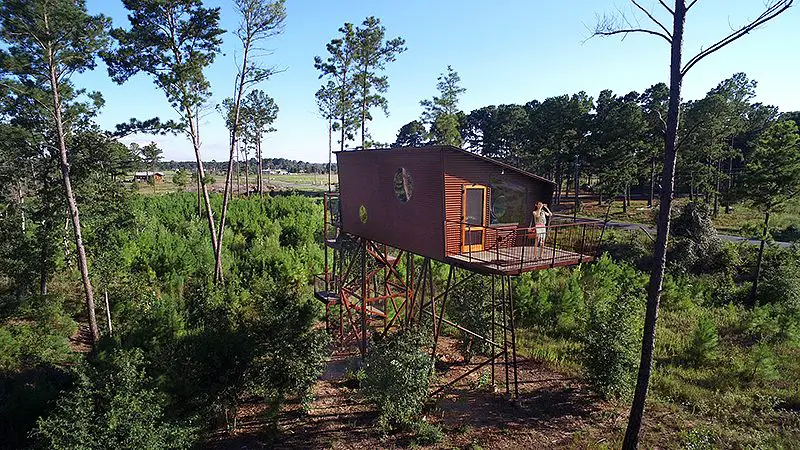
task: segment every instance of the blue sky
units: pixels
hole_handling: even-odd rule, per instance
[[[613,12],[618,8],[646,24],[647,18],[633,13],[627,0],[569,0],[561,2],[534,0],[508,0],[489,2],[482,0],[287,0],[286,32],[265,45],[275,50],[262,61],[286,69],[259,87],[274,97],[280,109],[275,133],[270,134],[264,149],[265,157],[283,157],[315,162],[327,161],[327,124],[317,116],[314,94],[322,82],[313,66],[314,55],[325,56],[325,44],[337,35],[337,29],[345,22],[359,23],[370,14],[380,18],[390,37],[403,36],[409,49],[387,68],[390,86],[387,94],[390,116],[375,110],[369,128],[374,140],[392,143],[399,127],[420,116],[419,101],[435,94],[436,77],[450,64],[459,73],[466,90],[459,106],[466,112],[486,105],[518,103],[584,90],[593,97],[606,88],[618,93],[639,92],[668,77],[669,49],[666,41],[642,34],[587,40],[598,13]],[[757,101],[778,106],[783,111],[800,110],[800,55],[800,8],[793,8],[778,19],[711,56],[693,68],[684,81],[684,99],[700,98],[720,81],[739,71],[758,81]],[[177,117],[150,79],[140,74],[121,87],[111,82],[102,63],[95,71],[75,77],[78,85],[103,92],[106,104],[98,120],[107,129],[130,118]],[[762,0],[702,0],[690,12],[684,51],[687,58],[761,12]],[[223,52],[206,72],[212,84],[214,105],[232,93],[236,37],[229,33],[224,36]],[[220,115],[211,110],[202,122],[203,160],[227,160],[227,133]],[[129,141],[160,143],[166,160],[193,160],[192,148],[185,137],[134,136]],[[87,0],[89,12],[109,15],[117,26],[128,26],[121,0]],[[231,0],[207,0],[206,5],[222,7],[222,28],[234,30],[238,22]],[[656,0],[643,0],[643,4],[662,13]]]

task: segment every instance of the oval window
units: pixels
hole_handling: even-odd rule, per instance
[[[368,217],[367,211],[365,206],[362,204],[359,209],[359,217],[362,224],[366,224]]]
[[[403,166],[396,171],[393,181],[394,192],[399,201],[404,203],[409,201],[412,195],[413,187],[413,182],[409,172]]]

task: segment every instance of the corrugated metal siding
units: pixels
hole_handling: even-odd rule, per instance
[[[487,186],[487,204],[491,206],[491,183],[493,179],[501,179],[526,187],[524,219],[530,220],[534,204],[537,200],[549,203],[554,189],[550,183],[528,177],[512,170],[507,170],[490,162],[474,158],[467,154],[444,148],[443,152],[444,170],[445,216],[448,221],[462,222],[463,207],[462,186],[476,184]],[[446,254],[461,253],[461,225],[447,222],[445,227],[446,243]],[[487,241],[484,245],[489,248],[494,245],[494,237],[491,233],[487,233]],[[530,223],[522,222],[517,225],[527,227]],[[486,224],[490,223],[487,206]]]
[[[438,260],[444,259],[443,208],[443,190],[441,147],[431,147],[419,149],[401,149],[343,152],[336,153],[339,172],[340,196],[343,231]],[[409,202],[401,202],[394,193],[394,175],[401,166],[407,170],[412,180],[412,193]],[[359,217],[359,209],[362,204],[367,209],[367,223],[362,223]]]

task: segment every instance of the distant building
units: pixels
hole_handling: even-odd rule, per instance
[[[264,169],[263,168],[262,173],[266,174],[275,175],[287,175],[290,173],[286,170],[282,169],[271,169],[267,168],[269,169]]]
[[[157,183],[163,182],[164,173],[160,172],[154,172],[146,171],[144,172],[135,172],[133,180],[135,182],[149,182],[152,180]]]

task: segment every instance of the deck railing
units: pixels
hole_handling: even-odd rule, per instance
[[[323,231],[324,239],[326,242],[335,242],[339,236],[341,225],[339,194],[338,192],[325,192],[323,198],[324,214]]]
[[[470,263],[481,264],[494,270],[520,272],[542,268],[577,264],[595,259],[604,224],[601,220],[578,218],[574,220],[571,216],[553,215],[545,230],[544,245],[536,246],[537,227],[521,227],[516,224],[494,224],[481,227],[454,220],[445,220],[445,232],[447,240],[446,256]],[[465,242],[465,235],[483,230],[482,245],[467,247],[467,244],[475,244],[474,240]]]

